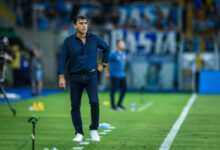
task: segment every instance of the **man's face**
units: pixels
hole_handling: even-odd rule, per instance
[[[75,25],[74,23],[74,26],[77,31],[78,32],[82,34],[85,34],[87,32],[88,28],[87,19],[78,19],[76,23]]]
[[[126,49],[125,48],[125,44],[124,41],[120,41],[118,44],[118,47],[122,50]]]

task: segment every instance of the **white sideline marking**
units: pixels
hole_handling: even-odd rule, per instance
[[[107,134],[105,133],[107,132],[101,132],[98,134],[103,135]]]
[[[115,129],[117,127],[111,127],[113,126],[109,127],[109,129]]]
[[[163,142],[160,147],[159,150],[169,150],[170,147],[175,137],[178,132],[178,131],[186,117],[189,111],[197,96],[197,95],[195,92],[188,101],[188,102],[181,113],[179,117],[176,121],[172,128]]]
[[[111,130],[104,130],[104,132],[111,132]]]
[[[142,111],[148,108],[154,104],[152,101],[150,102],[149,102],[143,106],[141,106],[138,110],[138,112]]]
[[[80,142],[80,145],[88,145],[90,143],[88,142]]]
[[[82,150],[84,148],[82,147],[73,147],[72,150]]]
[[[86,140],[88,141],[92,141],[92,139],[87,138]]]

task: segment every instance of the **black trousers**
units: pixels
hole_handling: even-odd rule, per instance
[[[91,110],[91,121],[90,130],[97,130],[99,125],[99,108],[98,89],[97,84],[98,82],[97,73],[96,71],[84,75],[80,74],[70,74],[69,78],[70,80],[71,100],[71,114],[72,120],[76,133],[79,133],[84,134],[83,132],[81,116],[80,110],[81,102],[81,98],[83,90],[86,89],[89,99]]]
[[[114,99],[115,93],[118,90],[116,89],[120,89],[120,95],[119,100],[117,104],[117,106],[121,106],[122,104],[123,99],[127,90],[126,78],[125,77],[121,78],[111,77],[111,89],[110,93],[111,99],[111,107],[114,108],[116,107],[115,102],[115,97]]]

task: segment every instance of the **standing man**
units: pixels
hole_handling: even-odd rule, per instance
[[[59,86],[61,89],[65,89],[66,83],[64,76],[65,68],[66,63],[68,63],[68,68],[70,84],[71,96],[71,115],[73,124],[76,131],[76,135],[73,141],[79,142],[83,140],[83,135],[84,135],[82,127],[81,113],[80,112],[81,98],[83,90],[86,89],[89,99],[91,110],[91,115],[90,136],[93,141],[101,141],[97,131],[99,124],[99,105],[97,81],[97,71],[102,71],[108,61],[110,49],[108,45],[96,35],[87,32],[88,26],[88,21],[87,17],[83,16],[77,16],[74,20],[74,26],[77,32],[73,35],[66,38],[64,42],[60,58],[58,73],[59,75]],[[97,65],[97,48],[103,49],[103,57],[102,64]]]
[[[32,94],[35,95],[40,95],[43,87],[43,77],[42,79],[43,73],[42,57],[43,55],[41,48],[40,50],[40,45],[37,43],[35,43],[33,47],[31,63],[31,80]]]
[[[111,52],[109,60],[110,61],[109,72],[108,71],[108,69],[106,69],[106,75],[109,76],[110,76],[111,84],[111,89],[110,93],[111,99],[111,109],[114,110],[125,110],[125,107],[122,106],[122,102],[125,95],[127,89],[126,80],[125,68],[126,54],[124,51],[125,47],[125,44],[123,40],[118,40],[117,43],[117,50]],[[114,98],[117,88],[120,88],[121,92],[120,93],[120,97],[118,102],[116,106],[115,104],[115,100]],[[110,72],[110,75],[109,73]]]

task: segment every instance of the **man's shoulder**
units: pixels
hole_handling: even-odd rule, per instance
[[[72,39],[74,39],[74,35],[69,35],[71,36],[66,37],[64,41],[68,41]]]
[[[100,39],[100,38],[97,34],[89,33],[90,32],[87,33],[89,37],[96,39]]]
[[[111,54],[117,54],[117,50],[113,50],[112,49]]]

